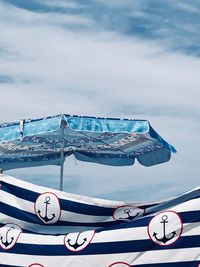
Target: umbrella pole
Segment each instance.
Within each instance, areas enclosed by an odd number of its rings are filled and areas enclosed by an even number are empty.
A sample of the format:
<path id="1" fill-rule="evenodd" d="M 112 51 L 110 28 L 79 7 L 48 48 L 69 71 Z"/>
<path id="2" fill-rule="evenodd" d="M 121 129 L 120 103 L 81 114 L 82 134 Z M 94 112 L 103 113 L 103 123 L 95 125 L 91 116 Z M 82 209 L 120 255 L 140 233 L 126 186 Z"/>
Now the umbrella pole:
<path id="1" fill-rule="evenodd" d="M 64 163 L 65 162 L 61 163 L 60 170 L 60 191 L 63 191 L 63 173 L 64 167 Z M 62 158 L 62 157 L 61 156 L 61 158 Z"/>
<path id="2" fill-rule="evenodd" d="M 65 147 L 64 138 L 64 128 L 65 126 L 62 120 L 61 125 L 61 135 L 62 139 L 61 148 L 61 158 L 60 173 L 60 191 L 63 191 L 63 180 L 64 164 L 65 159 L 64 156 L 64 145 Z"/>

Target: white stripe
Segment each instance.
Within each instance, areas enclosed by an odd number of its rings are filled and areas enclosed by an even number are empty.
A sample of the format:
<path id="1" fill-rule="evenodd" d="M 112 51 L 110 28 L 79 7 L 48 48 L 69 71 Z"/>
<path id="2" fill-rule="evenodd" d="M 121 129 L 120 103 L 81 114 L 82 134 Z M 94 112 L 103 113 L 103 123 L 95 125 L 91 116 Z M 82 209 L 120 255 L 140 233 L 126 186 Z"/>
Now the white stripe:
<path id="1" fill-rule="evenodd" d="M 200 222 L 196 223 L 191 223 L 183 224 L 183 231 L 181 236 L 189 236 L 200 235 Z"/>
<path id="2" fill-rule="evenodd" d="M 2 190 L 0 190 L 0 198 L 2 203 L 6 203 L 6 204 L 19 209 L 32 213 L 34 213 L 34 203 L 20 198 L 13 195 Z"/>
<path id="3" fill-rule="evenodd" d="M 109 242 L 126 241 L 136 240 L 149 239 L 148 235 L 147 230 L 144 226 L 140 228 L 133 228 L 116 230 L 108 231 L 103 231 L 99 233 L 96 233 L 91 243 L 105 243 Z M 49 245 L 54 244 L 63 244 L 64 235 L 58 236 L 49 235 L 47 236 L 22 233 L 21 234 L 18 240 L 18 243 L 37 244 Z"/>
<path id="4" fill-rule="evenodd" d="M 135 265 L 144 264 L 152 264 L 161 263 L 180 262 L 189 261 L 200 260 L 200 258 L 199 247 L 195 248 L 191 248 L 177 249 L 166 250 L 152 251 L 148 251 L 140 253 L 139 252 L 137 258 L 136 256 L 133 262 Z"/>
<path id="5" fill-rule="evenodd" d="M 40 233 L 53 234 L 51 233 L 57 234 L 61 234 L 65 233 L 81 231 L 88 230 L 92 229 L 93 231 L 94 227 L 90 227 L 70 226 L 56 226 L 40 225 L 22 221 L 8 216 L 1 213 L 0 214 L 0 221 L 2 224 L 13 223 L 19 225 L 21 228 L 26 229 L 33 232 Z"/>
<path id="6" fill-rule="evenodd" d="M 106 207 L 117 207 L 123 205 L 130 204 L 130 203 L 126 203 L 122 201 L 117 201 L 107 200 L 79 195 L 63 192 L 57 190 L 51 189 L 50 188 L 50 191 L 61 196 L 59 197 L 68 200 L 77 201 L 81 203 L 94 205 Z M 36 192 L 41 194 L 42 193 L 49 191 L 49 188 L 44 187 L 36 185 L 33 184 L 28 182 L 17 179 L 13 177 L 2 174 L 0 174 L 0 182 L 3 181 L 12 185 L 15 185 L 19 187 Z M 137 206 L 144 205 L 148 205 L 165 202 L 176 199 L 174 198 L 169 198 L 167 199 L 163 199 L 158 201 L 154 201 L 141 203 L 131 203 L 132 206 L 133 205 Z M 183 196 L 188 194 L 194 191 L 200 190 L 200 187 L 198 187 L 183 194 L 182 193 Z M 181 195 L 177 196 L 180 197 Z"/>
<path id="7" fill-rule="evenodd" d="M 117 230 L 103 231 L 95 234 L 94 238 L 93 238 L 91 243 L 100 243 L 115 242 L 122 241 L 143 240 L 148 240 L 149 238 L 147 230 L 147 227 L 139 227 L 135 228 L 127 228 L 123 229 L 123 228 Z M 23 233 L 22 232 L 18 240 L 18 243 L 35 244 L 51 245 L 54 244 L 63 244 L 64 235 L 57 236 L 49 235 L 48 236 L 44 235 L 38 235 Z M 192 223 L 190 224 L 184 224 L 183 232 L 181 236 L 191 236 L 200 235 L 200 223 Z"/>
<path id="8" fill-rule="evenodd" d="M 67 200 L 75 201 L 80 203 L 92 205 L 96 206 L 107 207 L 115 207 L 113 208 L 123 205 L 125 205 L 125 202 L 119 201 L 104 200 L 104 199 L 93 198 L 85 196 L 68 193 L 67 193 L 52 189 L 50 189 L 51 192 L 57 195 L 59 195 L 59 199 L 60 198 Z M 33 191 L 40 194 L 44 193 L 49 191 L 49 188 L 44 187 L 36 185 L 35 185 L 31 183 L 16 179 L 10 176 L 7 176 L 3 174 L 0 174 L 0 182 L 3 181 L 9 184 L 13 185 L 29 190 Z"/>
<path id="9" fill-rule="evenodd" d="M 52 235 L 38 235 L 23 233 L 22 232 L 18 239 L 17 243 L 28 244 L 39 245 L 37 244 L 44 245 L 63 245 L 64 243 L 64 239 L 65 235 L 54 236 Z"/>
<path id="10" fill-rule="evenodd" d="M 103 216 L 84 215 L 82 214 L 76 213 L 62 210 L 60 220 L 74 222 L 103 222 L 108 222 L 113 221 L 113 217 Z M 7 204 L 25 211 L 35 214 L 34 207 L 34 203 L 20 198 L 13 195 L 4 191 L 0 190 L 0 199 L 4 200 L 5 198 Z M 176 211 L 177 212 L 181 212 L 194 211 L 199 210 L 200 202 L 200 198 L 195 199 L 185 202 L 180 204 L 176 206 L 173 206 L 170 210 Z M 85 229 L 88 227 L 84 227 Z"/>
<path id="11" fill-rule="evenodd" d="M 127 263 L 131 265 L 151 264 L 162 263 L 179 262 L 189 261 L 200 260 L 200 255 L 199 248 L 187 248 L 183 249 L 177 249 L 157 251 L 151 251 L 132 253 L 113 254 L 91 255 L 83 255 L 79 256 L 77 253 L 75 256 L 41 256 L 29 255 L 9 254 L 9 250 L 7 253 L 0 253 L 1 264 L 9 264 L 14 266 L 18 265 L 27 267 L 33 263 L 38 263 L 42 264 L 46 267 L 56 267 L 54 266 L 64 267 L 68 266 L 73 267 L 79 267 L 77 266 L 86 267 L 107 267 L 113 263 L 122 261 Z"/>
<path id="12" fill-rule="evenodd" d="M 200 203 L 200 197 L 198 198 L 187 201 L 184 202 L 178 205 L 173 206 L 173 211 L 178 212 L 182 212 L 195 211 L 199 211 Z"/>
<path id="13" fill-rule="evenodd" d="M 87 222 L 91 222 L 89 223 L 96 222 L 106 222 L 113 221 L 115 220 L 111 217 L 105 216 L 86 215 L 62 210 L 60 220 L 74 222 L 83 222 L 81 223 Z M 4 191 L 0 190 L 0 199 L 5 200 L 0 202 L 5 202 L 6 204 L 19 209 L 25 211 L 29 212 L 35 215 L 34 204 L 34 203 L 20 198 L 13 195 Z"/>

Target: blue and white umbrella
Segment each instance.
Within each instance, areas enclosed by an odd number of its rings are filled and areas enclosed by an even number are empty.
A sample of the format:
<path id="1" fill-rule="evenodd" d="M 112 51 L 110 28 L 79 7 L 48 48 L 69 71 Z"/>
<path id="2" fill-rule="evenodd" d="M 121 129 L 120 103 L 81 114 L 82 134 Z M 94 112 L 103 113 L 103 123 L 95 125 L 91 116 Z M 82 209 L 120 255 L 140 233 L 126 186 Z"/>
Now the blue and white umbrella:
<path id="1" fill-rule="evenodd" d="M 124 166 L 133 165 L 136 158 L 141 165 L 150 166 L 170 161 L 171 152 L 176 152 L 175 148 L 169 144 L 153 129 L 148 121 L 144 120 L 119 119 L 111 118 L 99 118 L 82 116 L 68 115 L 63 114 L 39 119 L 32 119 L 0 124 L 0 169 L 4 170 L 45 165 L 61 165 L 60 178 L 60 188 L 62 191 L 63 185 L 63 166 L 65 158 L 73 154 L 78 160 L 114 166 Z"/>

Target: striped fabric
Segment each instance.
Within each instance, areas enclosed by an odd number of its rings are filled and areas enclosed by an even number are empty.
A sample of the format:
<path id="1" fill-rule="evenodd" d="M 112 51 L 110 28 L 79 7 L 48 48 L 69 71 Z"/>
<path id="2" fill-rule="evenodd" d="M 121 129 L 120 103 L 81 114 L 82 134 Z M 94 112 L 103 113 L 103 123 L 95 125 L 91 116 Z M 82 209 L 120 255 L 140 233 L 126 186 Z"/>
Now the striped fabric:
<path id="1" fill-rule="evenodd" d="M 145 203 L 128 203 L 105 200 L 66 193 L 35 185 L 4 175 L 0 175 L 0 266 L 35 267 L 80 267 L 125 267 L 130 266 L 151 267 L 155 266 L 172 267 L 200 267 L 200 187 L 171 199 L 159 202 Z"/>

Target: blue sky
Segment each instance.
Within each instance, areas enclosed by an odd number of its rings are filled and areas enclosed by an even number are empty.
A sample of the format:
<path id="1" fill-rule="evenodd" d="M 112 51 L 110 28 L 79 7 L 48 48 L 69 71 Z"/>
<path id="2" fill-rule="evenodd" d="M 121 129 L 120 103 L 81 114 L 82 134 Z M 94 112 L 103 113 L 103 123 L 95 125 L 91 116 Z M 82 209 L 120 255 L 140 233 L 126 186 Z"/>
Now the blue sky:
<path id="1" fill-rule="evenodd" d="M 200 150 L 199 131 L 200 127 L 199 123 L 200 111 L 199 105 L 200 93 L 200 59 L 199 31 L 200 27 L 200 3 L 196 0 L 190 1 L 126 0 L 115 0 L 111 1 L 101 0 L 70 1 L 64 0 L 10 0 L 0 2 L 0 100 L 1 122 L 26 118 L 33 118 L 62 113 L 114 117 L 147 119 L 160 134 L 177 148 L 178 152 L 169 163 L 149 168 L 142 167 L 138 164 L 132 167 L 117 168 L 77 162 L 77 167 L 73 158 L 65 162 L 65 191 L 106 198 L 133 201 L 148 200 L 172 196 L 183 192 L 199 185 L 200 168 L 199 159 Z M 58 188 L 59 171 L 57 167 L 34 168 L 7 172 L 10 174 L 36 183 Z"/>

